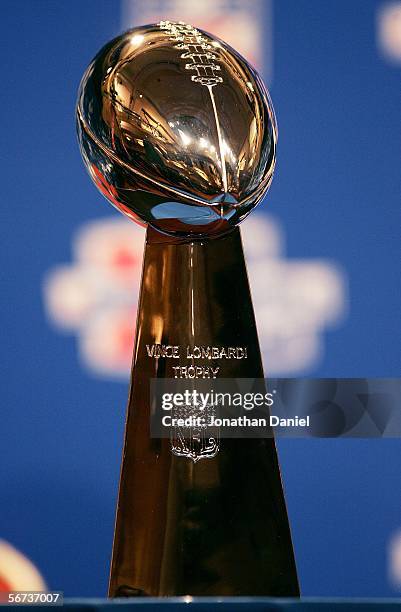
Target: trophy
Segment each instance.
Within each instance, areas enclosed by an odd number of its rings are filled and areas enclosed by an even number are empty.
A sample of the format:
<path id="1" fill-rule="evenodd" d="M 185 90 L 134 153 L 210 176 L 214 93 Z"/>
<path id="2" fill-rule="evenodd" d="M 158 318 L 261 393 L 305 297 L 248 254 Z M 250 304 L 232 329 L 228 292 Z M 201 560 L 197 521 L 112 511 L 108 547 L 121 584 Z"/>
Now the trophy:
<path id="1" fill-rule="evenodd" d="M 258 74 L 235 50 L 214 36 L 181 22 L 164 21 L 130 30 L 104 46 L 86 70 L 78 94 L 77 125 L 80 148 L 86 168 L 101 193 L 127 217 L 147 227 L 115 530 L 109 589 L 110 597 L 159 596 L 299 596 L 299 587 L 274 438 L 229 439 L 200 435 L 185 437 L 174 431 L 170 438 L 157 439 L 150 434 L 151 399 L 150 382 L 157 379 L 263 378 L 263 370 L 240 234 L 239 225 L 265 195 L 273 177 L 277 131 L 270 97 Z"/>

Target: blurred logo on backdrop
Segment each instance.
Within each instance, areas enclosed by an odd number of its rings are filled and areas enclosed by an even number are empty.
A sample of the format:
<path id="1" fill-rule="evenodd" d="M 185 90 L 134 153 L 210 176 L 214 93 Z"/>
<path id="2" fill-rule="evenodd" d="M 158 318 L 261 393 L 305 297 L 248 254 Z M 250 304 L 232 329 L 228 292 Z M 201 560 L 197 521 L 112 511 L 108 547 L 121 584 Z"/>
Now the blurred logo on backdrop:
<path id="1" fill-rule="evenodd" d="M 391 536 L 389 540 L 387 554 L 388 552 L 388 575 L 389 581 L 392 586 L 394 590 L 401 591 L 401 530 L 396 530 Z"/>
<path id="2" fill-rule="evenodd" d="M 8 592 L 13 591 L 45 591 L 47 587 L 42 577 L 37 569 L 30 560 L 10 544 L 3 540 L 0 540 L 0 603 L 6 601 Z"/>
<path id="3" fill-rule="evenodd" d="M 394 62 L 401 63 L 401 2 L 390 2 L 384 4 L 379 7 L 377 15 L 377 40 L 379 48 L 384 56 Z"/>
<path id="4" fill-rule="evenodd" d="M 271 0 L 204 0 L 196 2 L 185 0 L 122 0 L 122 29 L 127 29 L 136 25 L 154 23 L 161 20 L 182 21 L 212 33 L 234 47 L 252 64 L 263 72 L 265 79 L 270 82 L 272 74 L 272 11 Z"/>
<path id="5" fill-rule="evenodd" d="M 73 238 L 73 262 L 50 270 L 44 285 L 45 304 L 50 320 L 60 328 L 77 334 L 81 363 L 94 372 L 112 378 L 126 378 L 129 374 L 132 355 L 144 240 L 144 230 L 127 219 L 111 218 L 88 223 L 82 226 Z M 283 234 L 279 225 L 271 216 L 256 212 L 241 226 L 262 352 L 267 373 L 276 376 L 306 373 L 319 364 L 323 355 L 323 334 L 326 329 L 338 323 L 344 313 L 345 297 L 345 283 L 341 271 L 331 262 L 318 260 L 285 259 Z"/>

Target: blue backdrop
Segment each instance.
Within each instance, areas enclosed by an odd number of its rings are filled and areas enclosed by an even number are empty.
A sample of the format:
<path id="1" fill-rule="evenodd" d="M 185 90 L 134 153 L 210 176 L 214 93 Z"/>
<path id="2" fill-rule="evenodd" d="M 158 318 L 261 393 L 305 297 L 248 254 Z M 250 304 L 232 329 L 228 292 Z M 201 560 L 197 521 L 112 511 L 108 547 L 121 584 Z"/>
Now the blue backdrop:
<path id="1" fill-rule="evenodd" d="M 71 234 L 85 220 L 111 214 L 84 172 L 75 138 L 74 107 L 78 82 L 92 55 L 120 29 L 119 3 L 100 0 L 69 2 L 4 0 L 1 6 L 2 84 L 1 88 L 2 154 L 1 366 L 0 535 L 30 557 L 39 568 L 51 588 L 64 590 L 66 595 L 104 595 L 106 590 L 127 391 L 127 385 L 95 379 L 82 370 L 76 356 L 75 339 L 57 334 L 47 323 L 42 300 L 42 276 L 56 263 L 70 260 Z M 325 359 L 313 376 L 399 376 L 400 354 L 400 273 L 399 205 L 401 155 L 400 66 L 383 60 L 376 45 L 376 12 L 383 3 L 372 0 L 278 0 L 274 6 L 274 79 L 271 89 L 280 127 L 278 167 L 269 198 L 269 208 L 286 228 L 288 256 L 334 258 L 348 273 L 351 300 L 349 315 L 343 326 L 327 334 Z M 279 450 L 303 595 L 394 595 L 387 573 L 387 545 L 392 533 L 401 526 L 401 442 L 385 440 L 281 440 Z"/>

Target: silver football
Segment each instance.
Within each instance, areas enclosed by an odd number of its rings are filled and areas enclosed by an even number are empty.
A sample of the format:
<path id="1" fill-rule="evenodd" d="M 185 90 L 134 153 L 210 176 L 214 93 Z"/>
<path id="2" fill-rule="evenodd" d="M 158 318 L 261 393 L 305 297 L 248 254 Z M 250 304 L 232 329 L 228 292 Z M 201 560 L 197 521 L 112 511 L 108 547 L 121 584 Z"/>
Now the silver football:
<path id="1" fill-rule="evenodd" d="M 277 137 L 277 130 L 273 107 L 267 90 L 254 68 L 230 46 L 212 35 L 181 22 L 163 22 L 130 30 L 104 46 L 88 67 L 80 84 L 77 106 L 77 127 L 81 153 L 90 175 L 99 189 L 113 205 L 130 218 L 172 235 L 199 238 L 225 233 L 244 219 L 263 197 L 270 185 L 274 169 Z"/>

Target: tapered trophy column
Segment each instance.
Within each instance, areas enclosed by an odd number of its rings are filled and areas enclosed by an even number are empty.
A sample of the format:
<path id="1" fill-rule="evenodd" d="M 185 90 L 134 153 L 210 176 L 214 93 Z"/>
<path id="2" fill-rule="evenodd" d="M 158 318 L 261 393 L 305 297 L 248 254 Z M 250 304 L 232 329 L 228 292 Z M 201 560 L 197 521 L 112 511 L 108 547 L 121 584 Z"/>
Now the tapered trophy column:
<path id="1" fill-rule="evenodd" d="M 196 378 L 263 378 L 263 372 L 238 223 L 257 205 L 269 187 L 274 169 L 277 132 L 271 100 L 258 75 L 241 56 L 221 41 L 184 23 L 163 22 L 129 31 L 106 45 L 91 63 L 81 82 L 77 108 L 77 123 L 81 150 L 88 172 L 104 195 L 127 216 L 148 226 L 147 231 L 120 484 L 109 591 L 109 596 L 224 595 L 298 596 L 299 590 L 274 438 L 243 439 L 193 438 L 172 435 L 169 439 L 153 438 L 149 427 L 152 408 L 150 384 L 153 379 Z"/>

